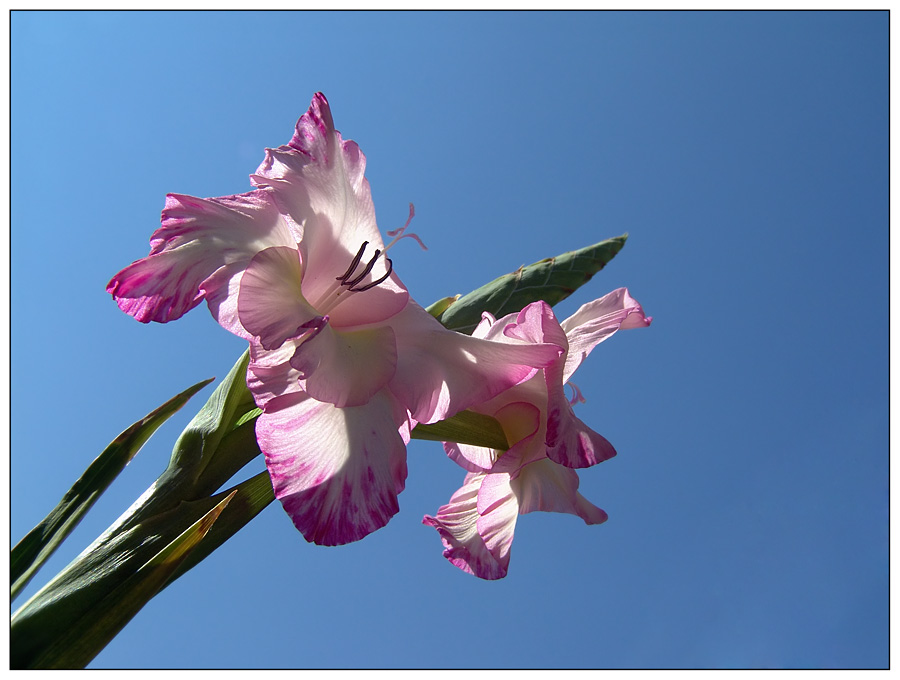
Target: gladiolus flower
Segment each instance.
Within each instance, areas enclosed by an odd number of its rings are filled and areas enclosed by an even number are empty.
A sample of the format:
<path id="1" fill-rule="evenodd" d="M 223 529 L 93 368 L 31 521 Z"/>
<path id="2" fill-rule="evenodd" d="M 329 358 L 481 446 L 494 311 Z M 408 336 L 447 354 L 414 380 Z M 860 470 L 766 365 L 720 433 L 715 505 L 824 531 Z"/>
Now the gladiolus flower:
<path id="1" fill-rule="evenodd" d="M 527 379 L 560 356 L 562 347 L 548 343 L 500 342 L 449 332 L 410 298 L 386 253 L 405 234 L 409 219 L 386 247 L 378 230 L 362 152 L 354 142 L 341 140 L 325 97 L 317 93 L 288 145 L 266 150 L 266 158 L 250 179 L 257 188 L 243 195 L 206 199 L 170 194 L 162 215 L 162 226 L 151 238 L 151 253 L 114 276 L 107 288 L 122 310 L 143 322 L 175 320 L 205 299 L 213 316 L 223 327 L 250 342 L 248 386 L 262 411 L 255 428 L 277 496 L 306 539 L 329 546 L 357 540 L 382 526 L 398 511 L 397 495 L 403 488 L 406 475 L 405 445 L 416 422 L 435 423 Z"/>
<path id="2" fill-rule="evenodd" d="M 575 514 L 591 525 L 605 522 L 607 514 L 578 493 L 579 480 L 574 468 L 591 466 L 617 455 L 611 444 L 576 417 L 571 405 L 583 398 L 575 387 L 573 399 L 566 399 L 564 385 L 593 348 L 618 330 L 648 326 L 651 320 L 624 288 L 585 305 L 560 325 L 547 303 L 536 301 L 521 311 L 497 321 L 487 313 L 472 335 L 487 339 L 553 343 L 567 349 L 560 357 L 530 379 L 471 409 L 493 417 L 500 422 L 511 448 L 505 451 L 448 442 L 443 443 L 448 455 L 468 471 L 462 486 L 434 516 L 426 516 L 422 522 L 438 530 L 445 548 L 444 556 L 460 569 L 488 580 L 506 576 L 517 515 L 539 510 Z"/>

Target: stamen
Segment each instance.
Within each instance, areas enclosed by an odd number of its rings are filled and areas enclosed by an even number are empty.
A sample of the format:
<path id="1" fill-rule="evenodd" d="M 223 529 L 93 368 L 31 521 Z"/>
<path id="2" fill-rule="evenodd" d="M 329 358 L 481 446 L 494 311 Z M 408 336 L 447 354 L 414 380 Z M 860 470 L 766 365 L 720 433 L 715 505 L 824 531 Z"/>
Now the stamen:
<path id="1" fill-rule="evenodd" d="M 351 291 L 355 290 L 356 292 L 360 292 L 368 290 L 377 286 L 384 281 L 391 275 L 392 271 L 392 260 L 389 258 L 385 258 L 387 265 L 387 270 L 385 274 L 377 280 L 370 283 L 360 288 L 355 289 L 351 288 Z"/>
<path id="2" fill-rule="evenodd" d="M 383 282 L 391 275 L 393 267 L 392 261 L 385 256 L 385 251 L 376 248 L 372 257 L 362 271 L 356 276 L 356 271 L 368 245 L 369 241 L 364 241 L 346 271 L 335 279 L 312 305 L 320 314 L 327 314 L 350 295 L 344 296 L 345 293 L 366 291 L 377 286 Z M 387 271 L 379 278 L 365 285 L 360 286 L 364 279 L 370 275 L 379 258 L 386 260 Z"/>
<path id="3" fill-rule="evenodd" d="M 361 282 L 371 271 L 381 253 L 381 250 L 376 249 L 373 257 L 359 276 L 351 281 L 344 280 L 342 284 L 348 286 L 348 289 L 352 291 L 355 289 L 352 287 Z"/>
<path id="4" fill-rule="evenodd" d="M 347 278 L 351 276 L 358 265 L 369 242 L 364 241 L 358 251 L 351 263 L 347 271 L 342 275 L 335 278 L 343 283 L 345 283 Z M 376 256 L 377 258 L 378 251 L 376 251 Z"/>

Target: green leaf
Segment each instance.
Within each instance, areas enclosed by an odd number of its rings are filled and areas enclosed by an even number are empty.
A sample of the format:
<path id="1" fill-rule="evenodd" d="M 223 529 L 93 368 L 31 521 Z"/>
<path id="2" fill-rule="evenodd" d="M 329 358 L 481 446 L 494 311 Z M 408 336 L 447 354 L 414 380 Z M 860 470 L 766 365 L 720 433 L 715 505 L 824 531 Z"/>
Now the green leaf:
<path id="1" fill-rule="evenodd" d="M 120 521 L 108 530 L 18 610 L 12 617 L 10 635 L 11 664 L 15 669 L 56 665 L 55 658 L 64 652 L 65 644 L 73 643 L 78 631 L 90 631 L 107 626 L 101 620 L 108 616 L 107 605 L 126 597 L 131 587 L 138 587 L 142 580 L 134 578 L 166 548 L 217 507 L 224 508 L 223 500 L 230 497 L 231 492 L 193 501 L 182 501 L 170 510 L 129 525 Z M 142 589 L 141 595 L 129 600 L 132 616 L 168 581 L 164 579 L 156 588 Z M 90 644 L 103 644 L 92 650 L 95 656 L 106 642 L 95 636 Z M 180 559 L 166 575 L 169 580 L 181 564 Z M 81 648 L 89 642 L 76 642 Z M 146 492 L 151 495 L 155 487 Z"/>
<path id="2" fill-rule="evenodd" d="M 254 434 L 254 421 L 245 417 L 256 408 L 244 382 L 248 357 L 246 353 L 218 387 L 178 440 L 166 470 L 140 498 L 106 531 L 17 611 L 12 619 L 10 642 L 12 664 L 17 667 L 29 666 L 75 627 L 87 628 L 93 620 L 96 604 L 123 587 L 146 562 L 211 509 L 221 498 L 211 496 L 239 470 L 260 453 Z M 263 507 L 258 499 L 251 503 L 256 512 Z"/>
<path id="3" fill-rule="evenodd" d="M 436 317 L 448 329 L 470 334 L 480 321 L 482 312 L 487 311 L 498 318 L 521 309 L 534 301 L 543 300 L 552 306 L 566 298 L 605 266 L 623 247 L 627 238 L 626 234 L 581 249 L 536 262 L 500 277 L 451 303 Z M 445 301 L 440 301 L 431 306 L 439 305 Z"/>
<path id="4" fill-rule="evenodd" d="M 122 432 L 91 464 L 52 511 L 11 550 L 11 598 L 15 598 L 37 571 L 75 527 L 84 515 L 158 428 L 195 394 L 214 379 L 207 379 L 182 392 Z"/>
<path id="5" fill-rule="evenodd" d="M 239 427 L 245 423 L 256 419 L 262 412 L 262 410 L 258 408 L 254 408 L 254 409 L 246 413 L 237 420 L 235 424 L 235 428 Z"/>
<path id="6" fill-rule="evenodd" d="M 220 498 L 229 495 L 232 499 L 204 540 L 184 561 L 172 576 L 169 583 L 174 581 L 213 552 L 247 524 L 275 499 L 271 481 L 268 471 L 264 471 L 213 498 Z"/>
<path id="7" fill-rule="evenodd" d="M 510 447 L 500 423 L 493 417 L 470 411 L 463 411 L 448 419 L 431 424 L 419 424 L 412 430 L 411 437 L 417 439 L 435 441 L 449 441 L 501 450 L 505 451 Z"/>
<path id="8" fill-rule="evenodd" d="M 451 305 L 455 303 L 461 296 L 456 294 L 455 296 L 449 296 L 441 299 L 435 302 L 425 310 L 434 317 L 439 318 L 444 311 Z"/>
<path id="9" fill-rule="evenodd" d="M 217 450 L 222 439 L 237 426 L 237 423 L 247 412 L 257 408 L 246 384 L 246 373 L 249 360 L 249 350 L 247 350 L 236 363 L 228 374 L 218 386 L 208 401 L 187 426 L 176 442 L 167 473 L 185 475 L 195 484 L 204 476 L 204 471 L 214 457 L 218 457 Z M 206 494 L 213 493 L 227 478 L 210 487 Z M 247 461 L 243 461 L 233 470 L 236 471 Z"/>
<path id="10" fill-rule="evenodd" d="M 134 574 L 96 603 L 61 636 L 28 663 L 25 667 L 47 669 L 68 669 L 85 667 L 108 643 L 172 577 L 175 572 L 203 540 L 237 492 L 233 491 L 141 566 Z"/>

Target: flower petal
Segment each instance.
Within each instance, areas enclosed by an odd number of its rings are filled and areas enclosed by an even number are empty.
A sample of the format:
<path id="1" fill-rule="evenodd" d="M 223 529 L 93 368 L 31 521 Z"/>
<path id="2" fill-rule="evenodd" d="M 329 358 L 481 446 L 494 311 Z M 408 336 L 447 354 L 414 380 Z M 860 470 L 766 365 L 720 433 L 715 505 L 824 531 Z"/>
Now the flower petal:
<path id="1" fill-rule="evenodd" d="M 587 467 L 614 456 L 616 452 L 607 440 L 589 428 L 576 417 L 565 394 L 563 383 L 566 359 L 563 355 L 543 368 L 543 374 L 513 387 L 488 403 L 474 408 L 497 418 L 509 429 L 508 418 L 501 417 L 502 409 L 511 407 L 517 402 L 530 403 L 544 412 L 546 420 L 545 447 L 532 448 L 531 453 L 523 458 L 521 464 L 549 455 L 551 459 L 570 467 Z M 482 331 L 484 338 L 510 342 L 512 340 L 534 343 L 549 343 L 568 348 L 567 336 L 546 302 L 539 301 L 526 306 L 520 313 L 507 315 Z M 470 451 L 460 450 L 460 455 L 467 456 L 470 462 L 482 464 Z M 509 441 L 518 441 L 513 434 Z M 514 471 L 504 466 L 503 470 Z"/>
<path id="2" fill-rule="evenodd" d="M 508 570 L 510 554 L 519 507 L 518 499 L 510 483 L 510 475 L 506 473 L 496 473 L 492 472 L 485 475 L 478 493 L 477 505 L 479 516 L 477 523 L 477 529 L 486 547 L 497 562 Z"/>
<path id="3" fill-rule="evenodd" d="M 260 447 L 263 451 L 276 495 L 296 526 L 308 541 L 323 545 L 338 545 L 355 541 L 384 526 L 399 509 L 397 494 L 403 489 L 407 472 L 405 446 L 398 430 L 406 417 L 386 393 L 381 393 L 362 407 L 338 408 L 302 394 L 293 394 L 270 400 L 257 422 L 256 429 Z"/>
<path id="4" fill-rule="evenodd" d="M 590 428 L 576 416 L 571 401 L 567 398 L 563 382 L 567 361 L 561 360 L 544 369 L 545 388 L 546 430 L 545 438 L 546 454 L 551 460 L 570 468 L 582 468 L 589 467 L 614 457 L 617 453 L 611 443 L 604 437 Z"/>
<path id="5" fill-rule="evenodd" d="M 397 351 L 394 332 L 389 326 L 374 327 L 353 331 L 339 331 L 328 324 L 300 345 L 290 361 L 292 367 L 300 372 L 301 385 L 313 398 L 333 404 L 338 407 L 363 405 L 377 392 L 386 386 L 393 376 L 397 362 Z"/>
<path id="6" fill-rule="evenodd" d="M 510 445 L 509 451 L 495 450 L 489 448 L 448 442 L 443 443 L 445 451 L 452 460 L 468 471 L 488 470 L 493 471 L 512 472 L 534 459 L 545 457 L 544 440 L 541 431 L 541 413 L 539 407 L 527 402 L 511 402 L 495 410 L 491 409 L 489 414 L 498 420 Z M 517 386 L 503 394 L 515 392 L 522 386 Z"/>
<path id="7" fill-rule="evenodd" d="M 504 577 L 508 569 L 508 550 L 505 562 L 500 561 L 488 550 L 477 529 L 479 517 L 476 507 L 478 492 L 486 473 L 467 473 L 462 487 L 453 494 L 448 504 L 441 507 L 435 516 L 425 515 L 422 523 L 434 527 L 439 533 L 445 548 L 443 555 L 453 564 L 464 571 L 484 579 L 492 580 Z"/>
<path id="8" fill-rule="evenodd" d="M 307 113 L 301 117 L 289 145 L 266 150 L 266 157 L 251 179 L 257 185 L 271 188 L 279 205 L 304 230 L 300 246 L 304 264 L 304 294 L 315 307 L 333 289 L 335 277 L 343 274 L 365 242 L 364 263 L 374 259 L 373 267 L 358 287 L 378 280 L 388 273 L 388 263 L 384 256 L 376 257 L 375 252 L 385 250 L 376 221 L 369 184 L 364 175 L 366 160 L 356 143 L 342 140 L 340 133 L 335 130 L 329 105 L 321 93 L 317 92 Z M 333 324 L 337 327 L 381 321 L 402 310 L 408 299 L 408 292 L 396 276 L 392 273 L 387 280 L 361 295 L 347 296 L 335 310 L 319 310 L 331 315 Z"/>
<path id="9" fill-rule="evenodd" d="M 296 350 L 296 342 L 289 341 L 276 350 L 266 350 L 256 342 L 250 342 L 250 360 L 247 372 L 247 384 L 258 407 L 264 408 L 270 400 L 283 395 L 302 391 L 300 384 L 300 373 L 290 365 L 290 360 Z"/>
<path id="10" fill-rule="evenodd" d="M 244 263 L 233 263 L 222 267 L 200 284 L 200 292 L 206 300 L 211 314 L 222 327 L 236 335 L 250 341 L 254 340 L 254 335 L 245 329 L 240 322 L 238 311 L 238 301 L 240 284 L 244 271 Z"/>
<path id="11" fill-rule="evenodd" d="M 331 222 L 332 234 L 325 234 L 322 229 L 317 229 L 318 234 L 304 235 L 330 241 L 358 243 L 366 240 L 375 248 L 384 248 L 380 233 L 376 225 L 369 184 L 364 176 L 366 159 L 356 143 L 349 140 L 345 142 L 334 126 L 329 104 L 322 93 L 316 93 L 308 110 L 298 121 L 294 134 L 287 146 L 267 150 L 265 159 L 251 178 L 255 185 L 273 187 L 279 199 L 289 211 L 306 218 L 313 214 L 326 215 L 336 213 L 345 218 Z M 292 191 L 282 190 L 292 184 Z M 298 224 L 304 224 L 305 220 L 296 220 Z"/>
<path id="12" fill-rule="evenodd" d="M 616 450 L 607 439 L 589 427 L 576 416 L 570 403 L 565 397 L 563 386 L 557 382 L 554 386 L 548 385 L 549 398 L 547 417 L 546 452 L 550 459 L 569 468 L 582 468 L 589 467 L 616 456 Z M 551 379 L 548 375 L 548 384 Z"/>
<path id="13" fill-rule="evenodd" d="M 518 513 L 523 514 L 535 511 L 557 512 L 573 514 L 579 516 L 588 524 L 600 524 L 608 519 L 607 513 L 589 502 L 578 492 L 579 481 L 577 473 L 573 470 L 555 463 L 547 458 L 526 465 L 520 470 L 510 484 L 518 502 Z"/>
<path id="14" fill-rule="evenodd" d="M 343 295 L 341 302 L 329 311 L 332 326 L 336 328 L 348 328 L 386 321 L 405 308 L 410 299 L 409 293 L 396 274 L 392 273 L 388 278 L 370 289 L 352 291 Z M 376 280 L 376 266 L 357 287 L 363 288 Z M 342 264 L 346 268 L 349 258 Z"/>
<path id="15" fill-rule="evenodd" d="M 557 320 L 550 306 L 545 301 L 536 301 L 523 308 L 520 312 L 506 316 L 496 322 L 487 335 L 487 339 L 496 339 L 506 338 L 532 344 L 551 343 L 558 346 L 564 351 L 568 348 L 568 340 L 566 334 Z"/>
<path id="16" fill-rule="evenodd" d="M 264 349 L 277 349 L 289 338 L 295 338 L 313 328 L 318 328 L 327 323 L 304 298 L 301 290 L 302 268 L 297 248 L 273 247 L 261 251 L 255 255 L 244 273 L 240 283 L 237 309 L 240 321 L 244 328 L 258 338 Z"/>
<path id="17" fill-rule="evenodd" d="M 640 304 L 629 295 L 627 288 L 619 288 L 600 298 L 584 305 L 571 316 L 561 323 L 570 343 L 563 376 L 563 382 L 567 382 L 570 377 L 595 346 L 619 330 L 649 326 L 653 317 L 646 317 Z"/>
<path id="18" fill-rule="evenodd" d="M 494 450 L 488 448 L 448 441 L 442 442 L 445 451 L 449 458 L 455 462 L 468 472 L 479 472 L 487 470 L 493 465 L 495 458 L 495 454 Z"/>
<path id="19" fill-rule="evenodd" d="M 552 344 L 521 344 L 512 342 L 495 342 L 448 331 L 411 299 L 407 308 L 388 322 L 396 331 L 398 359 L 397 371 L 389 386 L 418 422 L 431 423 L 447 418 L 473 405 L 485 402 L 501 392 L 534 375 L 537 369 L 558 358 L 562 349 Z"/>
<path id="20" fill-rule="evenodd" d="M 246 264 L 261 249 L 269 246 L 294 244 L 289 226 L 276 209 L 268 191 L 255 191 L 242 195 L 205 199 L 169 194 L 162 215 L 162 226 L 151 236 L 151 255 L 128 266 L 113 277 L 107 287 L 121 309 L 141 322 L 155 321 L 164 323 L 178 318 L 229 282 L 229 276 L 212 277 L 221 268 L 232 264 L 232 274 Z"/>

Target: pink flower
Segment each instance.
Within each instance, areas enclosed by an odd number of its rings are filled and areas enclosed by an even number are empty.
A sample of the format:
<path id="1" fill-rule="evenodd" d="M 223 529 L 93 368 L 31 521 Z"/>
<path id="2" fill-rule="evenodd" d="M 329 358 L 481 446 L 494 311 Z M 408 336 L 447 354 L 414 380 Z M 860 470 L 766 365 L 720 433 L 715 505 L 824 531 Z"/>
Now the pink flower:
<path id="1" fill-rule="evenodd" d="M 444 556 L 460 569 L 489 580 L 506 576 L 517 515 L 539 510 L 575 514 L 589 524 L 603 523 L 608 516 L 578 493 L 579 480 L 574 468 L 591 466 L 617 455 L 611 444 L 576 417 L 571 405 L 583 398 L 575 387 L 573 400 L 566 399 L 564 385 L 593 348 L 618 330 L 648 326 L 651 320 L 624 287 L 581 307 L 575 314 L 559 324 L 546 302 L 535 302 L 518 313 L 496 320 L 487 314 L 472 335 L 486 339 L 553 343 L 568 350 L 534 376 L 471 409 L 498 419 L 511 446 L 506 452 L 450 442 L 444 444 L 447 454 L 468 471 L 462 486 L 434 516 L 426 516 L 422 522 L 438 530 L 445 548 Z"/>
<path id="2" fill-rule="evenodd" d="M 266 150 L 266 158 L 251 178 L 257 189 L 242 195 L 205 199 L 170 194 L 162 215 L 162 226 L 151 237 L 151 253 L 114 276 L 107 288 L 122 310 L 143 322 L 175 320 L 205 299 L 213 316 L 223 327 L 250 342 L 248 385 L 262 413 L 257 420 L 257 437 L 278 497 L 300 531 L 312 542 L 331 545 L 354 541 L 383 526 L 398 510 L 397 496 L 406 479 L 405 445 L 415 424 L 439 421 L 533 376 L 539 368 L 557 359 L 563 348 L 549 343 L 499 342 L 449 332 L 412 300 L 386 253 L 405 234 L 409 219 L 386 247 L 377 226 L 362 151 L 335 130 L 326 97 L 317 93 L 288 145 Z"/>

